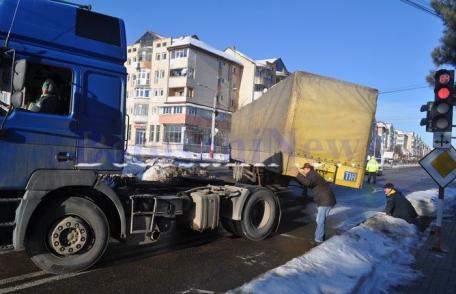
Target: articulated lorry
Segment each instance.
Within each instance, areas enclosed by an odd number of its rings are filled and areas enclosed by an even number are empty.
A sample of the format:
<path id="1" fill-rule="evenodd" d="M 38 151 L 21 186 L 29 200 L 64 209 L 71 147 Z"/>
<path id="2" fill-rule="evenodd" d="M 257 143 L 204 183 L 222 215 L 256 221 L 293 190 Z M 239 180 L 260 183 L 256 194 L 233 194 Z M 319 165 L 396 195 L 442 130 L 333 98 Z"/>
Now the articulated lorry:
<path id="1" fill-rule="evenodd" d="M 0 249 L 25 250 L 36 265 L 46 271 L 57 274 L 81 271 L 93 266 L 104 254 L 110 237 L 124 242 L 138 235 L 145 241 L 156 241 L 172 227 L 170 223 L 178 224 L 199 232 L 216 229 L 221 222 L 234 234 L 256 241 L 267 237 L 278 227 L 280 216 L 279 201 L 274 193 L 262 187 L 226 185 L 225 182 L 182 178 L 179 185 L 140 182 L 122 176 L 126 136 L 126 108 L 125 104 L 126 72 L 126 38 L 123 20 L 94 12 L 89 7 L 58 0 L 0 0 Z"/>
<path id="2" fill-rule="evenodd" d="M 301 167 L 304 163 L 311 163 L 328 182 L 347 187 L 360 188 L 363 182 L 366 160 L 373 120 L 375 115 L 378 90 L 304 72 L 297 72 L 270 89 L 258 99 L 242 108 L 233 114 L 231 133 L 231 157 L 237 164 L 233 166 L 233 175 L 236 180 L 263 184 L 276 183 L 284 185 L 297 174 L 297 167 Z"/>

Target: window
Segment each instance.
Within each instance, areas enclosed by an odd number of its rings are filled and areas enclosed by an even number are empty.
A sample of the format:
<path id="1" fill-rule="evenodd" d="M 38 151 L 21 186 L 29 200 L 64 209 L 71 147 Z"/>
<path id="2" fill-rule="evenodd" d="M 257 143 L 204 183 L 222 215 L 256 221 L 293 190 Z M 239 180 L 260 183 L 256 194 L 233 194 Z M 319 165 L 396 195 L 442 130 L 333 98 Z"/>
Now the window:
<path id="1" fill-rule="evenodd" d="M 165 72 L 166 71 L 162 70 L 160 72 L 160 78 L 164 78 L 165 76 Z"/>
<path id="2" fill-rule="evenodd" d="M 164 128 L 164 142 L 173 143 L 181 143 L 182 133 L 182 126 L 180 125 L 165 125 Z"/>
<path id="3" fill-rule="evenodd" d="M 167 53 L 162 53 L 162 59 L 165 60 L 166 60 L 167 56 Z"/>
<path id="4" fill-rule="evenodd" d="M 157 43 L 156 46 L 158 48 L 162 47 L 161 46 L 161 43 Z"/>
<path id="5" fill-rule="evenodd" d="M 181 106 L 174 106 L 173 109 L 173 113 L 176 114 L 181 114 L 183 109 L 183 107 Z"/>
<path id="6" fill-rule="evenodd" d="M 166 47 L 167 45 L 166 41 L 165 43 L 164 41 L 162 44 L 163 47 Z"/>
<path id="7" fill-rule="evenodd" d="M 136 98 L 149 98 L 150 96 L 150 90 L 146 89 L 137 89 L 136 88 L 135 93 Z"/>
<path id="8" fill-rule="evenodd" d="M 190 115 L 196 116 L 197 114 L 197 108 L 195 107 L 188 106 L 187 109 L 187 114 Z"/>
<path id="9" fill-rule="evenodd" d="M 188 75 L 187 73 L 188 77 L 189 77 L 194 79 L 195 77 L 195 72 L 193 68 L 188 68 Z"/>
<path id="10" fill-rule="evenodd" d="M 135 144 L 138 145 L 144 145 L 146 142 L 146 130 L 143 128 L 137 128 L 135 134 Z"/>
<path id="11" fill-rule="evenodd" d="M 23 100 L 23 105 L 17 109 L 20 109 L 40 113 L 59 115 L 69 115 L 71 112 L 72 87 L 73 83 L 72 72 L 70 69 L 35 63 L 29 61 L 27 65 L 27 71 L 25 79 L 25 96 Z M 43 87 L 45 87 L 47 93 L 43 93 Z"/>
<path id="12" fill-rule="evenodd" d="M 128 53 L 131 53 L 131 49 L 132 48 L 128 49 Z"/>
<path id="13" fill-rule="evenodd" d="M 193 88 L 187 88 L 187 97 L 193 98 L 194 96 L 194 92 Z"/>
<path id="14" fill-rule="evenodd" d="M 235 73 L 236 73 L 236 67 L 233 67 L 232 72 Z"/>
<path id="15" fill-rule="evenodd" d="M 181 58 L 189 56 L 188 55 L 188 50 L 187 48 L 185 49 L 180 49 L 171 51 L 171 59 Z"/>
<path id="16" fill-rule="evenodd" d="M 117 46 L 121 46 L 121 39 L 120 24 L 119 19 L 113 17 L 100 14 L 87 10 L 81 9 L 77 9 L 75 34 L 80 37 L 89 39 Z"/>
<path id="17" fill-rule="evenodd" d="M 152 114 L 157 114 L 157 107 L 155 106 L 156 107 L 152 107 Z"/>
<path id="18" fill-rule="evenodd" d="M 172 112 L 172 107 L 166 106 L 167 107 L 162 107 L 162 113 L 165 114 L 171 114 Z"/>
<path id="19" fill-rule="evenodd" d="M 155 84 L 158 83 L 159 75 L 159 71 L 156 70 L 154 73 L 154 82 Z"/>
<path id="20" fill-rule="evenodd" d="M 138 71 L 138 73 L 137 77 L 135 76 L 137 86 L 138 85 L 146 85 L 150 84 L 150 71 L 145 69 L 142 69 Z"/>
<path id="21" fill-rule="evenodd" d="M 164 94 L 164 90 L 162 89 L 160 89 L 160 96 L 163 96 Z"/>
<path id="22" fill-rule="evenodd" d="M 143 116 L 147 116 L 148 114 L 148 104 L 135 104 L 133 113 L 134 115 Z"/>
<path id="23" fill-rule="evenodd" d="M 153 142 L 155 138 L 155 125 L 150 125 L 149 141 L 149 142 Z"/>
<path id="24" fill-rule="evenodd" d="M 155 141 L 158 142 L 160 141 L 160 135 L 161 127 L 160 125 L 156 125 L 156 136 Z"/>
<path id="25" fill-rule="evenodd" d="M 160 60 L 161 54 L 160 53 L 156 53 L 156 57 L 155 60 L 158 61 Z"/>

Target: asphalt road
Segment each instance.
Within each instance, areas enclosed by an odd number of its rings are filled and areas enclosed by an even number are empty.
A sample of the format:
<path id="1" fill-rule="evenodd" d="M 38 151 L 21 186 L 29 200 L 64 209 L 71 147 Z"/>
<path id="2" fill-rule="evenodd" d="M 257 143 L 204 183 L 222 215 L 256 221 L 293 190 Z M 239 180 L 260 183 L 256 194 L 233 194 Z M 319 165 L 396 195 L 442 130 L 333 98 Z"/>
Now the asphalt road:
<path id="1" fill-rule="evenodd" d="M 308 199 L 304 199 L 299 188 L 291 186 L 289 191 L 281 194 L 281 200 L 283 215 L 279 232 L 267 240 L 256 242 L 231 237 L 228 233 L 221 231 L 202 234 L 177 229 L 155 244 L 140 246 L 128 246 L 118 243 L 112 243 L 103 259 L 96 268 L 83 273 L 55 276 L 42 272 L 31 263 L 24 252 L 10 252 L 0 253 L 0 293 L 192 293 L 206 293 L 210 291 L 223 292 L 237 287 L 263 273 L 309 251 L 312 247 L 310 242 L 313 238 L 315 205 Z M 402 169 L 386 170 L 384 177 L 379 177 L 377 185 L 368 185 L 359 191 L 351 189 L 335 188 L 339 207 L 329 218 L 329 235 L 334 235 L 354 225 L 365 217 L 365 212 L 381 209 L 384 203 L 381 186 L 386 182 L 392 181 L 397 187 L 405 192 L 430 189 L 436 187 L 425 172 L 418 168 L 404 168 Z"/>

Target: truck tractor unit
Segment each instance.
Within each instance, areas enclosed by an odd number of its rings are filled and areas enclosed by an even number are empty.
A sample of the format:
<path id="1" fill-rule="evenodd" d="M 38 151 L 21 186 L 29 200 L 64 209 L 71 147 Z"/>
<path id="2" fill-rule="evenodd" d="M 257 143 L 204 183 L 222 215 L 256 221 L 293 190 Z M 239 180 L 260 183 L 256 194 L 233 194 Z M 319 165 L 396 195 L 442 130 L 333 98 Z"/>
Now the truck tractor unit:
<path id="1" fill-rule="evenodd" d="M 280 219 L 280 206 L 276 195 L 266 188 L 246 185 L 228 185 L 221 181 L 197 179 L 184 179 L 178 185 L 143 182 L 123 178 L 122 172 L 127 135 L 126 128 L 126 37 L 124 24 L 121 19 L 93 12 L 89 7 L 58 0 L 0 0 L 0 232 L 0 245 L 2 250 L 25 250 L 36 265 L 46 271 L 57 274 L 82 271 L 91 267 L 102 257 L 111 238 L 123 241 L 139 236 L 150 242 L 156 241 L 169 230 L 170 223 L 176 223 L 196 231 L 214 230 L 221 224 L 232 233 L 256 241 L 264 239 L 276 230 Z"/>

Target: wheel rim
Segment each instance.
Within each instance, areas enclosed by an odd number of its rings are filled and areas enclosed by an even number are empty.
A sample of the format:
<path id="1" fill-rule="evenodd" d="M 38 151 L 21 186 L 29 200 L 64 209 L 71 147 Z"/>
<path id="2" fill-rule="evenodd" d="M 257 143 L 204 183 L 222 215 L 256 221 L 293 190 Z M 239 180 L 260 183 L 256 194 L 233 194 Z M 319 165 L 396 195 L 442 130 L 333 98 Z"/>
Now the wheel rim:
<path id="1" fill-rule="evenodd" d="M 75 254 L 86 248 L 89 243 L 88 241 L 89 237 L 89 226 L 83 220 L 78 217 L 72 216 L 67 216 L 59 221 L 53 226 L 51 227 L 49 237 L 49 244 L 53 251 L 59 255 L 66 256 Z"/>
<path id="2" fill-rule="evenodd" d="M 270 219 L 272 210 L 270 204 L 267 202 L 263 200 L 258 200 L 252 207 L 250 215 L 250 223 L 257 229 L 261 229 L 265 227 L 268 223 Z"/>

